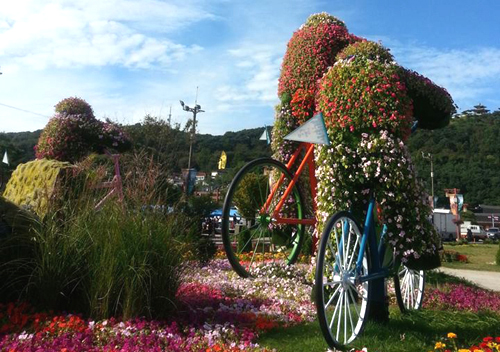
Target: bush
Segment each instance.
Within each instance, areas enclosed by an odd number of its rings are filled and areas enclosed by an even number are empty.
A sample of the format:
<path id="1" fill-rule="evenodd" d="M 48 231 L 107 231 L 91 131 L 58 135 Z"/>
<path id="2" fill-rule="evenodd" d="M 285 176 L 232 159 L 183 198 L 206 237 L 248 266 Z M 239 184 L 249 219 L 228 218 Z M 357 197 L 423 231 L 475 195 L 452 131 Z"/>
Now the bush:
<path id="1" fill-rule="evenodd" d="M 143 210 L 142 205 L 156 205 L 155 172 L 149 168 L 135 169 L 133 164 L 127 166 L 129 170 L 136 170 L 133 177 L 126 177 L 124 185 L 125 201 L 121 203 L 109 201 L 97 213 L 94 209 L 96 199 L 100 199 L 102 190 L 93 189 L 91 185 L 98 181 L 101 167 L 91 172 L 87 184 L 78 194 L 79 198 L 69 198 L 61 207 L 51 208 L 43 219 L 35 226 L 31 234 L 14 236 L 8 241 L 0 241 L 0 291 L 4 300 L 15 298 L 26 300 L 40 309 L 81 313 L 100 320 L 114 315 L 126 318 L 137 316 L 166 317 L 175 308 L 175 294 L 180 284 L 185 261 L 195 258 L 206 262 L 211 255 L 211 243 L 200 241 L 200 230 L 192 214 L 204 207 L 193 204 L 192 213 L 148 211 Z M 16 278 L 15 282 L 2 278 Z M 144 203 L 145 199 L 152 203 Z"/>
<path id="2" fill-rule="evenodd" d="M 496 265 L 499 265 L 500 267 L 500 246 L 499 244 L 499 249 L 497 250 L 496 257 Z"/>
<path id="3" fill-rule="evenodd" d="M 247 229 L 243 229 L 238 235 L 237 251 L 240 252 L 250 252 L 252 249 L 251 237 L 252 235 L 251 231 Z"/>
<path id="4" fill-rule="evenodd" d="M 458 262 L 467 263 L 469 262 L 467 256 L 459 253 L 459 252 L 452 250 L 445 250 L 440 253 L 441 255 L 441 260 L 445 262 Z"/>
<path id="5" fill-rule="evenodd" d="M 64 114 L 69 115 L 75 115 L 79 116 L 84 119 L 93 119 L 95 118 L 93 110 L 91 106 L 84 100 L 80 98 L 74 97 L 66 98 L 55 105 L 55 109 L 56 113 Z"/>
<path id="6" fill-rule="evenodd" d="M 112 149 L 121 152 L 128 150 L 132 146 L 129 137 L 122 131 L 120 127 L 108 121 L 103 123 L 95 118 L 93 111 L 90 105 L 82 99 L 76 98 L 68 98 L 63 100 L 56 105 L 56 114 L 51 118 L 42 132 L 36 147 L 36 157 L 40 159 L 44 158 L 75 163 L 81 160 L 92 152 L 101 152 L 105 149 Z"/>
<path id="7" fill-rule="evenodd" d="M 90 207 L 76 211 L 65 211 L 75 215 L 62 220 L 55 213 L 45 218 L 35 230 L 31 240 L 31 254 L 6 262 L 3 266 L 13 270 L 18 266 L 25 268 L 26 275 L 22 278 L 23 285 L 16 285 L 18 298 L 25 299 L 39 308 L 49 310 L 79 312 L 97 319 L 102 319 L 117 316 L 128 318 L 137 316 L 166 317 L 174 308 L 176 292 L 180 284 L 185 256 L 190 245 L 178 239 L 191 228 L 191 219 L 183 214 L 173 214 L 166 216 L 162 214 L 145 213 L 123 208 L 117 204 L 110 203 L 97 213 Z M 4 290 L 8 288 L 4 280 Z"/>

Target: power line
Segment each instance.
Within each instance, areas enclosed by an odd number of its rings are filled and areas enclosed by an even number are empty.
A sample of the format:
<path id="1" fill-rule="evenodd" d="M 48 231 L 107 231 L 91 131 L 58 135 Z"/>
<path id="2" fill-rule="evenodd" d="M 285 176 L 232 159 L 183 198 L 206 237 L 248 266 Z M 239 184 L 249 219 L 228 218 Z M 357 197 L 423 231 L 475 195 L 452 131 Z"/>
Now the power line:
<path id="1" fill-rule="evenodd" d="M 50 116 L 49 116 L 34 112 L 20 108 L 12 106 L 6 104 L 0 103 L 0 105 L 5 107 L 20 111 L 33 114 L 36 115 L 48 118 L 50 118 Z"/>

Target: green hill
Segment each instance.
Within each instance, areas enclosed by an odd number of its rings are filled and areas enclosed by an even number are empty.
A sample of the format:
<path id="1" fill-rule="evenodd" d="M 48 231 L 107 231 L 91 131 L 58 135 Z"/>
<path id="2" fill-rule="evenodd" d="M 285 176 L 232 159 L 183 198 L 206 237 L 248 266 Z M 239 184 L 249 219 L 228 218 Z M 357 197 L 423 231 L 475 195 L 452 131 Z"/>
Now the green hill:
<path id="1" fill-rule="evenodd" d="M 479 115 L 471 115 L 453 119 L 448 127 L 432 131 L 419 130 L 411 137 L 408 143 L 412 154 L 413 161 L 416 166 L 419 175 L 425 182 L 430 193 L 430 161 L 422 157 L 422 152 L 432 154 L 434 163 L 434 187 L 436 196 L 444 196 L 444 188 L 459 188 L 464 195 L 465 202 L 473 205 L 478 203 L 496 205 L 500 205 L 500 111 Z"/>
<path id="2" fill-rule="evenodd" d="M 500 111 L 456 118 L 445 128 L 433 131 L 419 130 L 409 139 L 408 144 L 419 176 L 425 183 L 430 194 L 431 189 L 430 170 L 430 160 L 422 158 L 422 152 L 432 154 L 434 165 L 434 187 L 436 196 L 444 196 L 444 188 L 459 188 L 464 195 L 466 202 L 473 205 L 478 203 L 496 205 L 500 205 Z M 227 167 L 234 172 L 247 162 L 255 158 L 271 155 L 271 151 L 265 142 L 258 140 L 264 128 L 257 128 L 233 132 L 226 132 L 222 137 L 205 134 L 197 135 L 194 149 L 192 165 L 200 171 L 209 172 L 216 169 L 221 152 L 226 151 L 228 158 Z M 135 151 L 146 150 L 153 154 L 157 162 L 170 172 L 178 172 L 188 164 L 189 134 L 178 126 L 171 127 L 165 121 L 146 116 L 144 122 L 124 127 L 134 140 Z M 41 131 L 14 133 L 0 133 L 0 154 L 7 146 L 11 162 L 11 170 L 21 162 L 25 162 L 34 158 L 33 148 Z"/>

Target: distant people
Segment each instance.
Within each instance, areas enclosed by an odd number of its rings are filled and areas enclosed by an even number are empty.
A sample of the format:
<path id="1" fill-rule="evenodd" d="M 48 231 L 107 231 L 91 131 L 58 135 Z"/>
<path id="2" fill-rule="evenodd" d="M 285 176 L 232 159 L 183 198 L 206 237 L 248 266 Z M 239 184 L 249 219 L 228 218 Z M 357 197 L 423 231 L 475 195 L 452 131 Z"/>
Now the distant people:
<path id="1" fill-rule="evenodd" d="M 468 242 L 472 242 L 473 241 L 473 237 L 472 233 L 471 228 L 468 228 L 467 231 L 467 240 Z"/>

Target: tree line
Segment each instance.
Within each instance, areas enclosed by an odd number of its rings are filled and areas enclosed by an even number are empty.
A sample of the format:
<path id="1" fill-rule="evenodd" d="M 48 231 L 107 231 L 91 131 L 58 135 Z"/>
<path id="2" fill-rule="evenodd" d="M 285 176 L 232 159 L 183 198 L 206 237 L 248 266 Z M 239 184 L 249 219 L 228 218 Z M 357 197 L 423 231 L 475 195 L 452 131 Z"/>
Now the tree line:
<path id="1" fill-rule="evenodd" d="M 492 113 L 479 103 L 474 109 L 467 110 L 453 118 L 446 128 L 435 130 L 419 130 L 407 141 L 417 173 L 424 183 L 429 193 L 431 192 L 430 159 L 422 157 L 422 153 L 432 155 L 434 170 L 434 183 L 435 195 L 440 197 L 439 203 L 445 204 L 444 188 L 459 188 L 464 196 L 465 202 L 474 205 L 481 204 L 500 205 L 500 109 Z M 131 153 L 146 152 L 168 173 L 179 173 L 182 169 L 187 167 L 190 141 L 190 126 L 171 125 L 164 120 L 147 115 L 140 123 L 123 127 L 133 141 L 134 146 Z M 247 162 L 255 158 L 272 155 L 267 143 L 258 139 L 263 134 L 264 128 L 255 128 L 234 132 L 227 132 L 222 135 L 199 134 L 195 136 L 192 165 L 198 170 L 209 173 L 216 170 L 221 153 L 225 151 L 227 155 L 227 180 Z M 9 173 L 19 164 L 34 159 L 33 148 L 36 144 L 41 130 L 31 132 L 9 133 L 0 133 L 0 153 L 7 149 L 11 163 L 8 169 Z"/>

